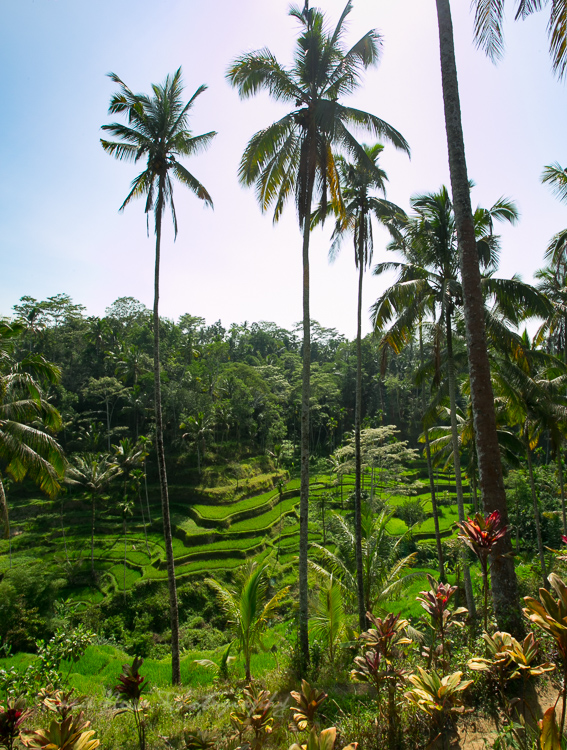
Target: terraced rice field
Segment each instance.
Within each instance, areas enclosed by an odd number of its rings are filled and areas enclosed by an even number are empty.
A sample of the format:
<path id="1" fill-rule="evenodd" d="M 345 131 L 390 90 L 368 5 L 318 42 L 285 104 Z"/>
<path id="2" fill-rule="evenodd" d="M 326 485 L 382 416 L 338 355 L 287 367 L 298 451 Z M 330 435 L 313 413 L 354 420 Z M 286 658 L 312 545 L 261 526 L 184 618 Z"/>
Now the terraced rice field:
<path id="1" fill-rule="evenodd" d="M 199 498 L 183 497 L 180 487 L 176 487 L 172 504 L 173 544 L 177 577 L 182 578 L 236 569 L 248 558 L 263 559 L 271 553 L 284 565 L 294 564 L 299 546 L 299 479 L 292 479 L 286 483 L 281 493 L 277 488 L 250 496 L 219 502 L 220 492 L 208 503 Z M 125 540 L 121 516 L 115 504 L 100 502 L 97 511 L 94 551 L 96 569 L 99 573 L 100 587 L 95 590 L 81 583 L 67 593 L 72 599 L 85 602 L 99 601 L 109 590 L 120 591 L 131 588 L 137 581 L 165 579 L 167 575 L 157 492 L 156 487 L 150 509 L 153 522 L 144 527 L 141 506 L 128 521 Z M 90 504 L 77 498 L 66 498 L 61 518 L 61 504 L 44 499 L 24 498 L 11 501 L 12 520 L 15 531 L 11 547 L 11 565 L 16 566 L 41 561 L 43 565 L 66 567 L 86 575 L 90 569 Z M 315 506 L 319 507 L 324 492 L 326 512 L 348 513 L 348 498 L 354 487 L 354 476 L 343 476 L 342 489 L 327 475 L 312 477 L 311 494 Z M 442 502 L 440 524 L 443 535 L 452 535 L 457 518 L 454 478 L 446 474 L 439 474 L 436 479 L 438 497 Z M 407 473 L 411 481 L 419 480 L 411 496 L 421 499 L 426 514 L 431 515 L 431 502 L 425 466 L 417 463 Z M 396 494 L 392 488 L 376 487 L 376 492 L 394 509 L 408 501 L 408 494 Z M 434 534 L 433 518 L 429 517 L 412 531 L 421 540 L 433 539 Z M 10 549 L 7 540 L 0 540 L 0 571 L 10 566 Z M 402 535 L 408 531 L 405 521 L 395 517 L 389 522 L 388 530 L 391 535 Z M 320 521 L 310 523 L 309 541 L 322 543 L 322 530 Z M 371 486 L 370 475 L 366 475 L 364 485 L 367 492 Z M 272 478 L 275 485 L 278 477 L 275 473 Z"/>

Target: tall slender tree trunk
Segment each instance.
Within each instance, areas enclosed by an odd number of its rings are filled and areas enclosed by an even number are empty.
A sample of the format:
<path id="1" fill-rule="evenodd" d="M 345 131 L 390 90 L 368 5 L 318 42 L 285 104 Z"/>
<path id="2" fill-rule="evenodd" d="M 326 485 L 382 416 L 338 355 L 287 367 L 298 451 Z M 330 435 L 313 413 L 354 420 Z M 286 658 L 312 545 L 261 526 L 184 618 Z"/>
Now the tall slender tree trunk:
<path id="1" fill-rule="evenodd" d="M 423 419 L 423 425 L 425 441 L 426 455 L 431 498 L 438 560 L 440 581 L 445 581 L 444 563 L 442 546 L 440 533 L 438 509 L 432 466 L 428 427 L 425 422 L 426 402 L 425 384 L 423 383 L 421 391 Z M 421 367 L 423 370 L 424 360 L 422 326 L 420 321 L 419 332 L 420 360 Z"/>
<path id="2" fill-rule="evenodd" d="M 146 502 L 148 514 L 148 520 L 150 524 L 152 523 L 150 507 L 149 501 L 149 497 L 147 479 L 147 463 L 144 458 L 144 478 L 145 492 Z"/>
<path id="3" fill-rule="evenodd" d="M 451 315 L 448 306 L 445 312 L 446 318 L 447 360 L 448 379 L 450 403 L 450 414 L 454 469 L 459 521 L 461 523 L 465 522 L 464 503 L 460 458 L 460 451 L 456 415 L 456 386 L 453 353 Z M 476 620 L 476 611 L 469 565 L 467 561 L 467 548 L 463 546 L 461 554 L 463 566 L 463 577 L 468 610 L 473 627 Z"/>
<path id="4" fill-rule="evenodd" d="M 563 535 L 567 535 L 567 518 L 565 498 L 565 493 L 561 449 L 561 443 L 559 442 L 556 451 L 556 459 L 558 470 L 558 475 L 560 487 L 560 491 L 562 514 Z"/>
<path id="5" fill-rule="evenodd" d="M 69 566 L 69 558 L 67 545 L 66 541 L 66 537 L 63 519 L 63 500 L 61 500 L 60 507 L 60 519 L 61 525 L 64 544 L 66 561 Z"/>
<path id="6" fill-rule="evenodd" d="M 96 494 L 92 493 L 91 498 L 92 513 L 91 522 L 91 574 L 94 580 L 95 571 L 94 566 L 94 544 L 95 522 L 95 495 Z"/>
<path id="7" fill-rule="evenodd" d="M 508 515 L 496 426 L 485 331 L 484 308 L 480 284 L 480 277 L 463 138 L 450 4 L 448 0 L 436 0 L 439 31 L 441 68 L 450 171 L 456 227 L 458 237 L 463 293 L 463 299 L 474 425 L 476 437 L 480 488 L 485 512 L 499 511 L 503 524 L 508 525 Z M 523 628 L 518 589 L 513 560 L 508 554 L 513 550 L 508 533 L 495 547 L 491 555 L 491 571 L 492 593 L 495 613 L 499 629 L 520 634 Z"/>
<path id="8" fill-rule="evenodd" d="M 299 640 L 301 659 L 301 676 L 304 677 L 309 663 L 308 613 L 308 531 L 309 509 L 309 465 L 310 447 L 309 443 L 310 423 L 310 366 L 311 362 L 310 325 L 310 285 L 309 262 L 310 220 L 313 185 L 310 181 L 303 223 L 303 244 L 302 253 L 303 275 L 303 346 L 302 369 L 301 423 L 300 454 L 301 471 L 300 486 L 300 524 L 299 557 Z"/>
<path id="9" fill-rule="evenodd" d="M 151 560 L 151 556 L 148 543 L 146 522 L 145 519 L 144 508 L 141 494 L 138 483 L 138 497 L 141 511 L 145 540 L 146 549 L 148 557 L 148 560 Z"/>
<path id="10" fill-rule="evenodd" d="M 9 540 L 10 536 L 10 532 L 9 515 L 6 497 L 1 475 L 0 476 L 0 512 L 2 520 L 4 527 L 4 538 Z"/>
<path id="11" fill-rule="evenodd" d="M 123 522 L 124 546 L 124 558 L 123 581 L 123 591 L 124 599 L 126 596 L 126 571 L 127 549 L 127 534 L 126 519 L 124 515 Z"/>
<path id="12" fill-rule="evenodd" d="M 362 463 L 361 458 L 361 426 L 362 392 L 361 318 L 364 265 L 361 249 L 357 248 L 359 272 L 357 306 L 357 331 L 356 348 L 357 362 L 355 408 L 355 549 L 358 615 L 360 632 L 366 631 L 366 612 L 364 590 L 362 553 L 361 488 Z"/>
<path id="13" fill-rule="evenodd" d="M 180 683 L 179 624 L 178 605 L 176 589 L 175 571 L 169 505 L 168 488 L 163 436 L 163 427 L 161 397 L 160 362 L 159 309 L 159 281 L 161 238 L 161 224 L 163 209 L 163 177 L 160 176 L 158 204 L 156 210 L 156 249 L 153 320 L 154 326 L 154 376 L 155 398 L 156 447 L 161 499 L 165 547 L 167 564 L 170 610 L 172 661 L 172 684 L 176 685 Z"/>
<path id="14" fill-rule="evenodd" d="M 11 536 L 9 518 L 9 514 L 6 497 L 1 474 L 0 477 L 0 513 L 1 513 L 4 526 L 4 538 L 8 540 L 9 544 L 9 567 L 12 568 L 12 557 Z"/>
<path id="15" fill-rule="evenodd" d="M 532 452 L 529 443 L 529 437 L 525 435 L 525 440 L 529 477 L 536 531 L 537 543 L 543 583 L 544 588 L 549 589 L 549 583 L 547 579 L 547 572 L 545 560 L 544 546 L 542 538 L 539 509 L 533 471 Z"/>

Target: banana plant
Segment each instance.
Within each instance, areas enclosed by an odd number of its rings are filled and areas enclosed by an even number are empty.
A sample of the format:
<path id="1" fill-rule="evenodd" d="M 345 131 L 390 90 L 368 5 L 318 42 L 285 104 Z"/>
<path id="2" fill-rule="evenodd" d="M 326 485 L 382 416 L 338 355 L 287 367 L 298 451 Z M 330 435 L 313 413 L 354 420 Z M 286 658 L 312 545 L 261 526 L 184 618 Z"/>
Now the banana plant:
<path id="1" fill-rule="evenodd" d="M 484 630 L 487 631 L 488 592 L 488 580 L 489 560 L 497 542 L 507 534 L 507 527 L 501 523 L 500 511 L 496 510 L 485 517 L 482 513 L 478 512 L 474 517 L 457 524 L 460 530 L 458 536 L 474 553 L 478 557 L 481 567 L 483 583 L 483 604 Z"/>

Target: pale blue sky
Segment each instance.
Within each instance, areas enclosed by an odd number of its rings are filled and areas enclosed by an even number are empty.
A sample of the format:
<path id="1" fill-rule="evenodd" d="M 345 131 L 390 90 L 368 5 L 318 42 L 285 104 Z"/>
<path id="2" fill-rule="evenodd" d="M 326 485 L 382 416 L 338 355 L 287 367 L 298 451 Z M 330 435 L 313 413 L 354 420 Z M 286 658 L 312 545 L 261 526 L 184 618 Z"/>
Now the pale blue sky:
<path id="1" fill-rule="evenodd" d="M 300 238 L 292 204 L 276 227 L 260 213 L 253 192 L 239 187 L 235 171 L 249 136 L 284 112 L 263 96 L 242 103 L 223 78 L 229 62 L 240 53 L 267 45 L 283 64 L 290 62 L 297 25 L 287 14 L 288 0 L 199 3 L 189 0 L 2 0 L 0 39 L 1 98 L 0 183 L 0 315 L 6 315 L 24 293 L 41 299 L 64 291 L 97 316 L 119 296 L 133 296 L 152 306 L 154 237 L 147 238 L 143 201 L 117 213 L 137 168 L 117 162 L 104 153 L 98 143 L 114 84 L 104 75 L 113 70 L 135 91 L 146 91 L 182 64 L 187 97 L 203 82 L 210 88 L 197 100 L 191 125 L 195 133 L 213 130 L 220 132 L 208 152 L 186 164 L 214 196 L 215 212 L 204 210 L 194 197 L 176 189 L 180 236 L 174 245 L 169 226 L 164 239 L 161 312 L 174 319 L 185 312 L 228 323 L 270 319 L 288 327 L 301 318 Z M 542 263 L 548 238 L 567 224 L 567 211 L 538 180 L 544 165 L 556 161 L 567 165 L 565 85 L 553 79 L 548 58 L 544 15 L 507 26 L 507 57 L 495 68 L 472 45 L 472 21 L 466 0 L 452 1 L 469 172 L 477 185 L 472 200 L 488 206 L 503 194 L 517 200 L 522 216 L 519 226 L 504 230 L 501 275 L 519 272 L 527 281 Z M 347 40 L 352 43 L 372 27 L 384 34 L 383 63 L 366 74 L 364 86 L 349 102 L 383 117 L 403 133 L 412 147 L 412 161 L 387 148 L 382 162 L 390 177 L 388 197 L 407 209 L 411 193 L 436 190 L 448 179 L 434 0 L 354 0 Z M 354 335 L 356 282 L 351 247 L 345 243 L 341 257 L 332 267 L 327 264 L 329 228 L 315 233 L 312 245 L 312 317 L 350 336 Z M 382 281 L 368 276 L 364 306 L 368 308 L 382 289 Z M 320 0 L 333 25 L 344 6 L 344 0 Z M 375 260 L 384 259 L 383 236 L 376 234 Z"/>

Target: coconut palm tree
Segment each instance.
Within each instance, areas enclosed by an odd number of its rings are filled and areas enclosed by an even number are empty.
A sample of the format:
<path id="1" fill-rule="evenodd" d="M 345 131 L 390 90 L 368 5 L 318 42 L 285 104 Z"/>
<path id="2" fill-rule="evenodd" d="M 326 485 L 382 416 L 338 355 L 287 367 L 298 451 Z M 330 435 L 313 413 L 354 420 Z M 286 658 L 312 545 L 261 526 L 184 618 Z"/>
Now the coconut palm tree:
<path id="1" fill-rule="evenodd" d="M 347 235 L 353 236 L 355 266 L 358 272 L 357 323 L 356 348 L 357 360 L 354 437 L 355 441 L 355 545 L 357 565 L 358 615 L 361 632 L 367 627 L 363 588 L 361 510 L 361 445 L 360 441 L 362 412 L 362 295 L 364 274 L 372 262 L 373 250 L 372 219 L 385 226 L 395 235 L 397 227 L 405 217 L 405 212 L 398 206 L 380 197 L 372 195 L 373 190 L 384 194 L 387 175 L 378 165 L 378 159 L 384 147 L 378 143 L 371 146 L 363 145 L 365 158 L 353 161 L 339 155 L 336 160 L 345 212 L 336 219 L 329 256 L 333 262 L 338 255 L 344 239 Z M 316 213 L 316 222 L 320 215 Z"/>
<path id="2" fill-rule="evenodd" d="M 456 411 L 457 387 L 453 349 L 453 327 L 454 316 L 463 303 L 463 290 L 459 271 L 455 215 L 448 190 L 444 185 L 439 192 L 414 196 L 410 202 L 415 213 L 408 221 L 404 232 L 400 239 L 391 243 L 390 248 L 400 251 L 407 259 L 406 263 L 393 262 L 379 263 L 373 271 L 378 275 L 393 268 L 399 272 L 398 280 L 377 301 L 373 307 L 374 328 L 381 331 L 397 315 L 395 322 L 383 338 L 383 345 L 388 344 L 397 352 L 411 340 L 412 332 L 425 317 L 432 315 L 435 321 L 435 337 L 439 348 L 444 337 L 446 348 L 446 362 L 453 445 L 453 455 L 459 522 L 465 521 Z M 498 238 L 492 233 L 495 220 L 513 222 L 517 219 L 517 211 L 513 203 L 501 198 L 489 209 L 477 208 L 474 217 L 476 251 L 485 268 L 494 268 L 498 253 Z M 485 280 L 486 291 L 503 298 L 502 286 L 509 292 L 516 290 L 517 282 L 489 278 Z M 474 599 L 469 569 L 464 565 L 464 578 L 469 614 L 474 618 Z"/>
<path id="3" fill-rule="evenodd" d="M 543 323 L 536 333 L 534 340 L 535 346 L 545 343 L 547 350 L 562 358 L 567 365 L 567 259 L 536 271 L 534 275 L 538 281 L 537 289 L 547 297 L 552 307 L 551 313 Z"/>
<path id="4" fill-rule="evenodd" d="M 381 603 L 397 595 L 416 578 L 424 577 L 423 573 L 408 571 L 415 559 L 415 553 L 399 558 L 398 549 L 403 539 L 403 535 L 394 540 L 387 530 L 387 526 L 394 513 L 384 510 L 378 516 L 372 512 L 371 504 L 362 502 L 362 519 L 364 602 L 367 613 L 377 611 L 383 615 Z M 336 544 L 334 552 L 316 543 L 312 544 L 317 560 L 310 560 L 309 564 L 319 577 L 328 582 L 332 579 L 340 586 L 344 600 L 350 606 L 357 608 L 357 569 L 354 551 L 355 534 L 352 526 L 340 513 L 333 513 L 331 522 Z"/>
<path id="5" fill-rule="evenodd" d="M 140 440 L 135 442 L 129 438 L 125 438 L 120 441 L 119 446 L 114 446 L 113 450 L 114 454 L 114 461 L 120 468 L 123 478 L 123 497 L 125 503 L 132 490 L 137 494 L 140 505 L 147 553 L 150 558 L 144 509 L 141 494 L 141 479 L 144 474 L 141 467 L 145 465 L 145 461 L 148 455 L 147 447 L 146 443 Z"/>
<path id="6" fill-rule="evenodd" d="M 46 400 L 41 383 L 57 383 L 60 377 L 60 370 L 39 355 L 29 354 L 18 363 L 12 356 L 13 345 L 26 328 L 18 323 L 0 322 L 0 514 L 4 527 L 4 537 L 10 540 L 9 515 L 5 489 L 2 476 L 7 476 L 18 482 L 27 477 L 33 481 L 50 497 L 55 497 L 59 491 L 66 464 L 62 449 L 51 433 L 55 432 L 62 426 L 60 413 Z"/>
<path id="7" fill-rule="evenodd" d="M 188 128 L 189 113 L 197 97 L 207 88 L 201 85 L 186 104 L 182 101 L 183 88 L 180 68 L 171 76 L 167 76 L 162 85 L 152 85 L 152 95 L 136 94 L 114 73 L 108 75 L 120 88 L 111 98 L 109 114 L 124 114 L 128 125 L 117 123 L 102 126 L 116 141 L 100 140 L 104 150 L 118 159 L 137 162 L 146 158 L 146 167 L 134 180 L 120 210 L 124 209 L 133 199 L 145 196 L 145 213 L 154 215 L 156 241 L 153 318 L 154 330 L 154 370 L 156 445 L 167 563 L 172 635 L 172 682 L 177 685 L 180 681 L 179 642 L 179 623 L 166 468 L 163 437 L 160 370 L 159 305 L 159 284 L 162 217 L 168 203 L 171 209 L 175 235 L 177 235 L 177 220 L 173 198 L 173 178 L 178 180 L 208 206 L 212 207 L 212 199 L 203 185 L 178 161 L 178 157 L 188 157 L 205 149 L 217 133 L 211 131 L 194 137 Z"/>
<path id="8" fill-rule="evenodd" d="M 303 352 L 301 415 L 301 479 L 300 502 L 299 601 L 300 645 L 304 668 L 309 661 L 307 557 L 308 535 L 310 363 L 309 246 L 313 198 L 318 195 L 324 209 L 329 193 L 337 214 L 343 211 L 333 146 L 354 157 L 364 157 L 364 151 L 350 131 L 350 127 L 361 128 L 409 153 L 408 144 L 398 131 L 376 116 L 343 105 L 340 100 L 359 86 L 361 71 L 379 61 L 381 39 L 375 31 L 369 31 L 350 50 L 344 46 L 345 20 L 353 7 L 349 0 L 334 30 L 327 31 L 324 15 L 305 0 L 304 8 L 290 7 L 290 15 L 299 21 L 301 31 L 296 46 L 293 66 L 285 69 L 267 49 L 244 54 L 231 64 L 226 77 L 244 99 L 264 89 L 276 100 L 292 104 L 294 109 L 275 123 L 256 133 L 248 143 L 240 163 L 239 176 L 243 185 L 254 186 L 263 211 L 274 205 L 274 221 L 279 220 L 288 197 L 294 195 L 300 228 L 303 233 L 302 257 L 303 265 Z"/>
<path id="9" fill-rule="evenodd" d="M 545 5 L 551 5 L 548 27 L 549 42 L 553 68 L 560 79 L 564 77 L 567 67 L 567 0 L 515 0 L 515 20 L 522 19 L 539 10 Z M 475 39 L 478 46 L 484 49 L 487 54 L 492 60 L 496 60 L 502 56 L 504 50 L 503 27 L 504 14 L 506 3 L 502 0 L 473 0 L 472 6 L 475 10 Z"/>
<path id="10" fill-rule="evenodd" d="M 543 586 L 549 589 L 544 547 L 541 534 L 540 517 L 533 468 L 533 453 L 544 430 L 551 430 L 557 443 L 557 434 L 562 432 L 560 425 L 567 419 L 567 409 L 564 398 L 553 398 L 558 390 L 563 390 L 567 377 L 561 362 L 551 355 L 533 349 L 527 333 L 523 333 L 523 345 L 521 355 L 515 359 L 502 357 L 494 371 L 495 389 L 506 400 L 510 422 L 519 426 L 527 460 Z"/>
<path id="11" fill-rule="evenodd" d="M 95 577 L 94 560 L 94 542 L 96 515 L 96 502 L 112 481 L 120 475 L 121 471 L 117 463 L 113 462 L 110 456 L 101 454 L 86 453 L 82 455 L 75 455 L 67 469 L 65 480 L 66 484 L 81 488 L 89 497 L 91 504 L 91 576 Z"/>
<path id="12" fill-rule="evenodd" d="M 262 644 L 262 636 L 281 601 L 288 593 L 289 587 L 284 588 L 268 600 L 268 581 L 266 565 L 253 561 L 242 571 L 241 578 L 236 587 L 229 588 L 212 579 L 206 579 L 206 583 L 214 590 L 220 605 L 228 617 L 230 625 L 238 641 L 245 663 L 246 681 L 251 682 L 251 655 L 258 646 Z"/>
<path id="13" fill-rule="evenodd" d="M 451 185 L 459 250 L 463 296 L 463 309 L 471 386 L 471 396 L 477 442 L 480 487 L 486 514 L 498 509 L 504 526 L 509 522 L 493 404 L 492 385 L 484 321 L 483 298 L 464 143 L 451 14 L 450 0 L 436 0 L 439 35 L 442 83 Z M 518 588 L 511 552 L 511 543 L 508 534 L 498 542 L 493 551 L 491 562 L 493 603 L 499 627 L 519 633 L 523 630 L 522 614 L 520 610 Z"/>

